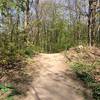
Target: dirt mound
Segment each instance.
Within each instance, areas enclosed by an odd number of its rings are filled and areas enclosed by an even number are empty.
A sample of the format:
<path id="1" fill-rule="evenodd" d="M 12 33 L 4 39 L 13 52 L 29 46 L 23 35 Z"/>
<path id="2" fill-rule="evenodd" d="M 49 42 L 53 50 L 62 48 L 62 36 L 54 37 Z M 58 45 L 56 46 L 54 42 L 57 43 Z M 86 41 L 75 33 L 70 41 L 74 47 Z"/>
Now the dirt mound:
<path id="1" fill-rule="evenodd" d="M 78 61 L 83 60 L 87 62 L 94 62 L 96 60 L 100 60 L 100 49 L 95 47 L 85 47 L 81 46 L 81 48 L 79 45 L 78 47 L 69 49 L 66 54 L 67 59 L 70 61 Z"/>
<path id="2" fill-rule="evenodd" d="M 100 48 L 93 47 L 89 47 L 77 46 L 79 47 L 69 49 L 66 54 L 66 58 L 67 58 L 69 62 L 83 62 L 85 64 L 91 64 L 91 66 L 93 65 L 96 67 L 93 69 L 93 73 L 92 71 L 94 78 L 95 76 L 96 81 L 99 81 L 100 83 Z"/>

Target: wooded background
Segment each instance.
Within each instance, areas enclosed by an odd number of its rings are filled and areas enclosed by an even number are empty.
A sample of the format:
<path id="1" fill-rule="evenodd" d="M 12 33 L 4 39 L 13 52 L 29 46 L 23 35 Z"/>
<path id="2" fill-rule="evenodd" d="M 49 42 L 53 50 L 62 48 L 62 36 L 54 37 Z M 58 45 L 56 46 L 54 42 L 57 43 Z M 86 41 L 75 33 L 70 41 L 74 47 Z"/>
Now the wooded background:
<path id="1" fill-rule="evenodd" d="M 58 52 L 63 50 L 68 49 L 73 46 L 82 45 L 96 46 L 100 46 L 100 24 L 99 26 L 100 18 L 99 20 L 100 14 L 100 1 L 98 0 L 0 0 L 0 52 L 3 56 L 4 58 L 4 55 L 15 55 L 18 53 L 24 53 L 22 52 L 28 53 L 30 50 L 31 52 L 30 48 L 34 49 L 38 49 L 42 51 L 43 52 Z"/>

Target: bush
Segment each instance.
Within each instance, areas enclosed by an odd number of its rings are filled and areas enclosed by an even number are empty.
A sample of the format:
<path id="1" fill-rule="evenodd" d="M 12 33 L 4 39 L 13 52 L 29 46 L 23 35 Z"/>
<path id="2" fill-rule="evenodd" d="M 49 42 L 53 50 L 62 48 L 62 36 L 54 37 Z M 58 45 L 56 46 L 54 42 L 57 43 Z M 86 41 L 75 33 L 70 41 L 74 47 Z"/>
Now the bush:
<path id="1" fill-rule="evenodd" d="M 100 83 L 98 84 L 96 84 L 96 85 L 92 87 L 93 96 L 95 100 L 100 100 Z"/>
<path id="2" fill-rule="evenodd" d="M 15 87 L 14 88 L 12 84 L 10 84 L 10 83 L 5 85 L 0 83 L 0 93 L 2 93 L 0 100 L 14 100 L 14 96 L 18 95 L 22 95 L 21 94 Z"/>
<path id="3" fill-rule="evenodd" d="M 29 42 L 28 44 L 27 42 L 25 49 L 22 50 L 23 55 L 29 57 L 31 57 L 35 54 L 41 51 L 41 49 L 37 46 L 36 46 Z"/>
<path id="4" fill-rule="evenodd" d="M 96 68 L 97 65 L 95 65 L 99 63 L 95 62 L 94 64 L 87 64 L 83 62 L 76 62 L 71 65 L 72 69 L 76 72 L 77 76 L 86 84 L 86 86 L 92 89 L 93 98 L 96 100 L 100 100 L 100 83 L 97 81 L 96 81 L 93 73 Z"/>

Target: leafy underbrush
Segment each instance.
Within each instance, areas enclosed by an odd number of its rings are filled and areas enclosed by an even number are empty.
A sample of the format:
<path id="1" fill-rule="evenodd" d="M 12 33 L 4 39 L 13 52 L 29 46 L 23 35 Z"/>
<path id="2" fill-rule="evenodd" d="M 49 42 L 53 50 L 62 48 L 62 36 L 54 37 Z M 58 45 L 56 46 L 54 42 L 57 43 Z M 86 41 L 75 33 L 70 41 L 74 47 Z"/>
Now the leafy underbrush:
<path id="1" fill-rule="evenodd" d="M 0 83 L 0 100 L 15 100 L 12 98 L 16 95 L 21 95 L 20 91 L 19 93 L 16 88 L 14 88 L 12 84 L 7 84 L 5 85 Z"/>
<path id="2" fill-rule="evenodd" d="M 18 57 L 20 56 L 12 56 L 11 58 L 11 55 L 9 59 L 9 57 L 5 57 L 5 59 L 2 59 L 0 62 L 0 100 L 13 100 L 13 98 L 16 94 L 17 95 L 18 92 L 17 92 L 16 88 L 12 87 L 14 86 L 8 81 L 12 81 L 12 78 L 15 78 L 16 72 L 21 71 L 25 64 L 23 61 L 23 57 L 22 56 Z"/>
<path id="3" fill-rule="evenodd" d="M 89 63 L 91 64 L 84 62 L 80 62 L 82 61 L 78 62 L 75 62 L 71 65 L 72 69 L 76 72 L 77 76 L 85 83 L 88 88 L 92 89 L 92 95 L 95 100 L 100 100 L 100 61 L 96 61 L 93 63 Z"/>
<path id="4" fill-rule="evenodd" d="M 36 54 L 40 52 L 41 52 L 41 48 L 32 44 L 33 43 L 28 43 L 25 49 L 23 50 L 22 51 L 24 56 L 27 57 L 31 57 Z"/>
<path id="5" fill-rule="evenodd" d="M 21 75 L 25 72 L 26 75 L 25 68 L 25 67 L 27 63 L 26 61 L 28 57 L 33 57 L 37 52 L 38 54 L 39 49 L 32 44 L 30 43 L 26 43 L 28 44 L 25 44 L 23 48 L 19 49 L 17 49 L 14 47 L 10 49 L 8 49 L 0 50 L 0 100 L 13 100 L 13 97 L 18 94 L 18 91 L 14 87 L 9 85 L 9 84 L 10 82 L 8 81 L 11 81 L 11 83 L 14 83 L 14 80 L 19 80 L 18 82 L 21 83 L 20 81 L 21 80 L 25 81 L 23 80 L 27 79 L 28 74 L 27 76 L 23 75 L 25 76 Z M 28 80 L 27 82 L 24 84 L 27 84 Z M 4 85 L 7 84 L 8 84 L 8 85 Z M 18 76 L 18 79 L 17 78 Z"/>

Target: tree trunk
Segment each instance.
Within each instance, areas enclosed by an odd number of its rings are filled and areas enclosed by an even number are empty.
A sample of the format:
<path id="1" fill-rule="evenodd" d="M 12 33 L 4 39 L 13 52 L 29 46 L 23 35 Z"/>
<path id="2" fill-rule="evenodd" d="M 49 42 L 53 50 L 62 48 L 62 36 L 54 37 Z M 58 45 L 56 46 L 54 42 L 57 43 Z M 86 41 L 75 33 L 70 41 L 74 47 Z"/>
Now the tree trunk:
<path id="1" fill-rule="evenodd" d="M 36 38 L 36 44 L 39 44 L 39 32 L 40 34 L 39 30 L 40 32 L 39 27 L 39 0 L 35 0 L 35 7 L 36 19 L 37 23 L 36 21 L 37 25 L 37 29 Z"/>
<path id="2" fill-rule="evenodd" d="M 94 46 L 95 45 L 96 33 L 95 27 L 96 25 L 96 10 L 97 0 L 89 0 L 89 9 L 88 22 L 88 42 L 89 46 Z"/>
<path id="3" fill-rule="evenodd" d="M 24 25 L 25 31 L 28 27 L 29 23 L 29 0 L 25 0 L 25 20 Z"/>

